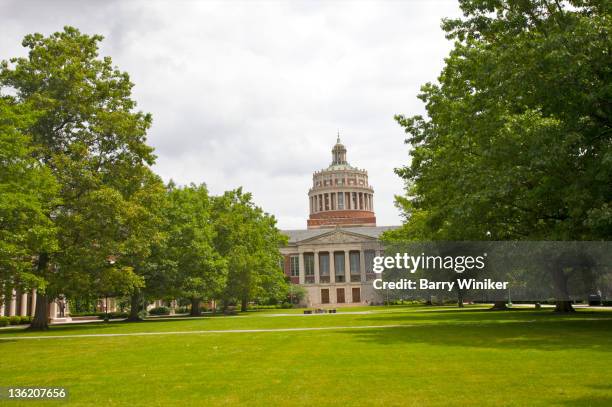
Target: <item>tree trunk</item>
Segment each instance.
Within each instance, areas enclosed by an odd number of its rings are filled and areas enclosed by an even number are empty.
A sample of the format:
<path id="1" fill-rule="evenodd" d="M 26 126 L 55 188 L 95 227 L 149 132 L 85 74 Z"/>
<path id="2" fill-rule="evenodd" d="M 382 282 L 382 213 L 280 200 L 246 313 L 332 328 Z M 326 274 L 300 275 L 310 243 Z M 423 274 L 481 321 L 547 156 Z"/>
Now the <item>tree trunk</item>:
<path id="1" fill-rule="evenodd" d="M 244 297 L 241 300 L 241 312 L 246 312 L 247 310 L 248 302 L 248 298 Z"/>
<path id="2" fill-rule="evenodd" d="M 40 291 L 37 291 L 36 304 L 34 316 L 29 329 L 34 330 L 47 330 L 49 327 L 48 307 L 51 300 L 48 296 Z M 39 276 L 43 276 L 46 274 L 48 265 L 49 257 L 47 253 L 41 253 L 39 256 L 37 266 L 37 271 Z"/>
<path id="3" fill-rule="evenodd" d="M 565 274 L 561 266 L 557 265 L 557 266 L 553 272 L 553 277 L 556 291 L 555 295 L 556 299 L 556 306 L 554 312 L 565 313 L 575 312 L 575 311 L 570 300 L 567 279 L 568 278 Z"/>
<path id="4" fill-rule="evenodd" d="M 49 304 L 53 301 L 48 299 L 47 295 L 43 294 L 37 293 L 36 301 L 35 314 L 29 329 L 34 330 L 47 330 L 49 327 L 49 318 L 48 314 L 49 310 Z"/>
<path id="5" fill-rule="evenodd" d="M 564 301 L 556 301 L 556 306 L 554 312 L 564 313 L 568 313 L 575 312 L 575 310 L 572 305 L 572 302 L 567 300 L 562 300 Z"/>
<path id="6" fill-rule="evenodd" d="M 464 306 L 463 302 L 464 302 L 463 292 L 461 290 L 457 290 L 457 304 L 459 308 L 463 308 Z"/>
<path id="7" fill-rule="evenodd" d="M 200 316 L 201 314 L 200 303 L 200 299 L 198 298 L 192 298 L 191 301 L 191 308 L 190 315 L 193 316 Z"/>
<path id="8" fill-rule="evenodd" d="M 491 310 L 507 310 L 506 301 L 504 300 L 497 300 L 493 302 L 495 303 L 494 304 L 492 308 L 489 309 Z"/>
<path id="9" fill-rule="evenodd" d="M 128 317 L 128 321 L 134 321 L 134 322 L 143 320 L 140 317 L 139 312 L 140 314 L 140 310 L 141 300 L 140 293 L 135 293 L 131 295 L 130 300 L 130 312 Z"/>

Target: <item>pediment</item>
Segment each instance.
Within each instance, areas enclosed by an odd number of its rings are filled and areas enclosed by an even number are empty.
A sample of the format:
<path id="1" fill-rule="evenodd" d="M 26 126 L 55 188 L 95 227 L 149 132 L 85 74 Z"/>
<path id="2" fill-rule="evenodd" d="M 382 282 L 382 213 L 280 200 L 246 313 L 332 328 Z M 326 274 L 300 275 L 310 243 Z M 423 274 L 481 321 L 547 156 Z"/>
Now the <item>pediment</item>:
<path id="1" fill-rule="evenodd" d="M 318 244 L 350 243 L 357 243 L 371 241 L 376 241 L 377 239 L 370 236 L 339 230 L 334 230 L 327 233 L 311 238 L 302 241 L 299 243 Z"/>

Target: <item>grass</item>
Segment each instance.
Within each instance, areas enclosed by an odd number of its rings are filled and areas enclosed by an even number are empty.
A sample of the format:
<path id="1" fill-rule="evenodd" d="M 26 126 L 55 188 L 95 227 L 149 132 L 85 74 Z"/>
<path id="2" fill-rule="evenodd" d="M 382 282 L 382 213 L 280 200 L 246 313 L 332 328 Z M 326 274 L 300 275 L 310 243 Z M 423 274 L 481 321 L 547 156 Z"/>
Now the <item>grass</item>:
<path id="1" fill-rule="evenodd" d="M 345 313 L 307 316 L 288 315 L 274 316 L 285 310 L 259 311 L 233 317 L 163 320 L 138 323 L 100 323 L 84 325 L 55 326 L 42 335 L 75 335 L 69 338 L 19 340 L 14 338 L 42 334 L 12 329 L 0 331 L 0 367 L 0 386 L 66 386 L 70 393 L 70 405 L 289 405 L 316 405 L 445 406 L 449 405 L 540 406 L 612 406 L 612 312 L 581 310 L 573 315 L 556 315 L 548 311 L 520 310 L 492 312 L 476 307 L 460 310 L 449 307 L 370 307 L 365 309 L 344 309 Z M 374 326 L 397 325 L 402 327 L 237 333 L 201 333 L 182 335 L 78 337 L 78 335 L 215 330 Z M 62 402 L 51 401 L 43 404 L 57 405 Z M 6 405 L 20 405 L 12 400 Z"/>

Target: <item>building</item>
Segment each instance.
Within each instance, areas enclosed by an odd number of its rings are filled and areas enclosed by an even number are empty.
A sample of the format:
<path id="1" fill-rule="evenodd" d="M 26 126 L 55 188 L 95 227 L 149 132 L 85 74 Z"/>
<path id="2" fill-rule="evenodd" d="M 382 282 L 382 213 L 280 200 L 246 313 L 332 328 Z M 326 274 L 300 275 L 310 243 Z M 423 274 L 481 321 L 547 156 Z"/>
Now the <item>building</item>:
<path id="1" fill-rule="evenodd" d="M 13 289 L 6 298 L 0 297 L 0 316 L 34 316 L 37 298 L 36 289 L 24 291 L 20 291 Z M 48 310 L 48 317 L 51 322 L 68 322 L 71 320 L 68 305 L 68 301 L 62 298 L 58 298 L 49 305 Z"/>
<path id="2" fill-rule="evenodd" d="M 302 304 L 308 306 L 331 306 L 380 303 L 382 300 L 372 285 L 375 275 L 372 271 L 373 258 L 384 250 L 378 237 L 385 231 L 396 227 L 377 227 L 374 209 L 374 191 L 368 180 L 368 171 L 351 166 L 347 161 L 347 150 L 338 138 L 332 149 L 332 161 L 328 168 L 313 173 L 313 184 L 308 193 L 309 203 L 309 217 L 307 221 L 307 229 L 282 231 L 289 237 L 288 245 L 280 250 L 284 257 L 284 271 L 293 284 L 301 285 L 306 289 L 307 295 Z"/>

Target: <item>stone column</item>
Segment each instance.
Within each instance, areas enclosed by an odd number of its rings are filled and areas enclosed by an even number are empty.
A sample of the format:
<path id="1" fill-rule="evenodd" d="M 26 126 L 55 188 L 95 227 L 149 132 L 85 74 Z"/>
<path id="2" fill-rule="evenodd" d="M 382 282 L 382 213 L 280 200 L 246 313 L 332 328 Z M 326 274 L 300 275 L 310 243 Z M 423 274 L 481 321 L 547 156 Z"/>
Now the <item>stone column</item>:
<path id="1" fill-rule="evenodd" d="M 31 315 L 33 316 L 35 315 L 37 296 L 37 289 L 33 289 L 31 294 L 32 298 L 31 309 Z"/>
<path id="2" fill-rule="evenodd" d="M 9 316 L 15 316 L 16 314 L 16 291 L 14 288 L 11 293 L 11 296 L 9 306 Z"/>
<path id="3" fill-rule="evenodd" d="M 329 266 L 330 270 L 329 271 L 330 279 L 330 283 L 335 283 L 335 266 L 334 257 L 333 246 L 332 249 L 329 253 L 330 253 L 329 258 Z M 331 296 L 330 298 L 330 303 L 331 301 Z"/>
<path id="4" fill-rule="evenodd" d="M 49 306 L 50 318 L 53 319 L 57 318 L 58 308 L 57 302 L 54 299 Z"/>
<path id="5" fill-rule="evenodd" d="M 299 252 L 298 259 L 299 259 L 298 264 L 299 262 L 299 284 L 304 284 L 305 282 L 305 278 L 304 259 L 304 254 L 303 252 Z"/>
<path id="6" fill-rule="evenodd" d="M 360 268 L 361 282 L 366 282 L 366 272 L 365 261 L 364 250 L 360 250 L 359 255 L 360 253 Z"/>
<path id="7" fill-rule="evenodd" d="M 319 284 L 320 280 L 319 260 L 319 253 L 316 249 L 314 252 L 314 274 L 315 284 Z"/>
<path id="8" fill-rule="evenodd" d="M 345 256 L 345 282 L 350 282 L 350 263 L 349 250 L 345 250 L 344 252 Z"/>
<path id="9" fill-rule="evenodd" d="M 23 316 L 27 316 L 27 309 L 28 295 L 27 293 L 23 293 L 21 294 L 20 315 Z"/>
<path id="10" fill-rule="evenodd" d="M 0 317 L 5 315 L 5 299 L 3 294 L 2 293 L 3 288 L 0 284 Z"/>

